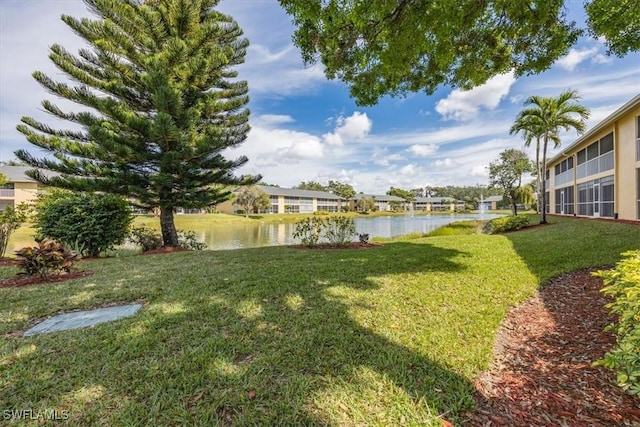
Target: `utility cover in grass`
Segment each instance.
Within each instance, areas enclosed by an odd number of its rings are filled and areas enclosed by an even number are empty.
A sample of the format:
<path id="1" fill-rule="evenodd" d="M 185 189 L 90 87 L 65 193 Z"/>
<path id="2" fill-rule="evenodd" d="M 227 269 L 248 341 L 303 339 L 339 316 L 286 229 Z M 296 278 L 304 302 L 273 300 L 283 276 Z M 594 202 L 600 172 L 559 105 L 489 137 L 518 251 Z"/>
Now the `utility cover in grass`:
<path id="1" fill-rule="evenodd" d="M 142 306 L 141 304 L 131 304 L 133 305 L 116 306 L 85 311 L 73 312 L 54 316 L 38 324 L 25 332 L 23 336 L 29 336 L 38 334 L 47 333 L 79 328 L 90 327 L 97 324 L 111 321 L 134 315 Z"/>

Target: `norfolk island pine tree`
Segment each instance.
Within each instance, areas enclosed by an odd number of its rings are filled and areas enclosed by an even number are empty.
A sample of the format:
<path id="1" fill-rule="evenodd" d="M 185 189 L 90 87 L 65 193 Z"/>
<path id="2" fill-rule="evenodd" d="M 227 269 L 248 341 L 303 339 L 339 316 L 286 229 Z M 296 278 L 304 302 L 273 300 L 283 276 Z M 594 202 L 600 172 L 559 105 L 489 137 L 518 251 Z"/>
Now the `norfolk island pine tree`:
<path id="1" fill-rule="evenodd" d="M 248 86 L 246 81 L 240 81 L 232 67 L 243 62 L 249 41 L 242 37 L 242 31 L 232 18 L 214 10 L 219 0 L 188 2 L 177 0 L 133 1 L 83 0 L 97 20 L 62 16 L 62 20 L 90 45 L 75 56 L 57 44 L 51 45 L 49 57 L 76 85 L 56 82 L 42 72 L 35 71 L 32 76 L 51 93 L 85 107 L 82 112 L 65 112 L 48 100 L 42 102 L 43 109 L 53 116 L 73 123 L 82 130 L 56 130 L 29 117 L 23 117 L 17 128 L 33 144 L 53 156 L 38 159 L 25 150 L 15 151 L 18 158 L 33 167 L 58 172 L 57 176 L 49 176 L 36 169 L 29 171 L 28 175 L 42 184 L 78 191 L 94 192 L 98 191 L 126 196 L 136 205 L 145 208 L 160 208 L 160 220 L 164 245 L 176 247 L 178 239 L 173 216 L 175 207 L 198 208 L 214 205 L 229 198 L 231 186 L 256 182 L 260 175 L 248 179 L 233 175 L 234 171 L 248 161 L 244 156 L 230 161 L 221 155 L 221 151 L 242 144 L 249 130 Z"/>

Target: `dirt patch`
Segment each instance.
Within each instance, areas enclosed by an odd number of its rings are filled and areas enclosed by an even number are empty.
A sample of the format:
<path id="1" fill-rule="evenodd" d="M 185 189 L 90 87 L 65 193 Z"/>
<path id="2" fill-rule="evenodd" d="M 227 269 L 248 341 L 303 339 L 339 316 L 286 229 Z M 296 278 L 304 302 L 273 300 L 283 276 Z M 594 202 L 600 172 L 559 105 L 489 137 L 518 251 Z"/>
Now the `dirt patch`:
<path id="1" fill-rule="evenodd" d="M 0 257 L 0 267 L 11 267 L 16 266 L 18 262 L 16 259 L 5 257 Z"/>
<path id="2" fill-rule="evenodd" d="M 93 271 L 73 271 L 73 272 L 57 275 L 48 276 L 46 279 L 39 276 L 17 276 L 13 278 L 0 280 L 0 288 L 19 287 L 30 285 L 38 285 L 43 284 L 56 283 L 78 278 L 86 277 L 92 275 Z"/>
<path id="3" fill-rule="evenodd" d="M 324 250 L 347 249 L 367 249 L 371 248 L 380 247 L 384 245 L 377 243 L 367 243 L 355 242 L 351 242 L 344 245 L 338 245 L 326 243 L 321 243 L 313 246 L 299 245 L 291 245 L 287 247 L 295 249 L 314 250 Z"/>
<path id="4" fill-rule="evenodd" d="M 616 342 L 614 334 L 602 331 L 613 320 L 604 307 L 608 300 L 598 291 L 602 286 L 602 280 L 591 276 L 589 271 L 579 271 L 553 280 L 539 291 L 536 296 L 510 311 L 499 331 L 495 346 L 495 360 L 493 366 L 476 381 L 476 412 L 468 415 L 472 426 L 640 426 L 640 399 L 627 395 L 614 384 L 615 374 L 606 368 L 590 366 L 592 362 L 601 358 Z"/>
<path id="5" fill-rule="evenodd" d="M 146 255 L 163 254 L 178 252 L 189 251 L 189 249 L 178 247 L 163 247 L 161 248 L 147 251 L 142 253 L 142 255 Z"/>

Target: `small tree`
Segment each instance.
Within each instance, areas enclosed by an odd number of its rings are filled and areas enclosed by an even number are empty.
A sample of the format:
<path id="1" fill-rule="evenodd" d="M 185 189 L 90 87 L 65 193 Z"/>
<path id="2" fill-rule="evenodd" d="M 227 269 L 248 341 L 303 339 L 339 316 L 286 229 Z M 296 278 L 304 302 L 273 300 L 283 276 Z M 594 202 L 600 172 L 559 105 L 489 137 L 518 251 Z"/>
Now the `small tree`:
<path id="1" fill-rule="evenodd" d="M 0 212 L 0 258 L 4 256 L 8 245 L 8 241 L 11 235 L 26 221 L 30 206 L 24 203 L 23 203 L 14 208 L 8 205 L 1 214 Z"/>
<path id="2" fill-rule="evenodd" d="M 369 212 L 374 210 L 375 208 L 375 201 L 373 198 L 369 197 L 364 197 L 360 199 L 359 199 L 356 205 L 357 210 L 361 212 Z"/>
<path id="3" fill-rule="evenodd" d="M 245 213 L 245 217 L 248 217 L 250 213 L 256 210 L 267 209 L 272 205 L 269 197 L 266 193 L 255 186 L 244 186 L 238 193 L 235 199 L 235 203 L 242 207 Z"/>
<path id="4" fill-rule="evenodd" d="M 128 234 L 128 228 L 133 219 L 129 203 L 121 197 L 107 194 L 75 193 L 58 190 L 39 198 L 36 207 L 36 228 L 40 237 L 50 238 L 71 248 L 85 256 L 97 257 L 100 253 L 110 249 L 116 245 L 123 243 Z"/>
<path id="5" fill-rule="evenodd" d="M 341 183 L 337 181 L 329 180 L 328 184 L 326 189 L 339 196 L 347 200 L 352 198 L 356 193 L 355 189 L 349 184 Z"/>
<path id="6" fill-rule="evenodd" d="M 519 192 L 521 185 L 523 173 L 533 172 L 533 166 L 531 161 L 523 150 L 507 149 L 500 153 L 500 160 L 490 163 L 489 171 L 490 186 L 501 188 L 504 190 L 504 195 L 509 201 L 512 207 L 513 215 L 517 215 L 517 207 Z"/>

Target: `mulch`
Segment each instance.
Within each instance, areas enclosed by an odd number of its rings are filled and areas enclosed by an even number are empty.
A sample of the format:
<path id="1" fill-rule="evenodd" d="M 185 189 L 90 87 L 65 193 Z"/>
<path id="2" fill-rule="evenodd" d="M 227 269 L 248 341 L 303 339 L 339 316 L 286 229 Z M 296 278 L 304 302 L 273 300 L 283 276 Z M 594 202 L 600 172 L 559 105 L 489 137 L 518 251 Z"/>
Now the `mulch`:
<path id="1" fill-rule="evenodd" d="M 322 243 L 315 245 L 311 246 L 303 245 L 289 245 L 288 247 L 293 249 L 314 250 L 323 250 L 346 249 L 366 249 L 384 246 L 382 244 L 376 243 L 349 242 L 349 243 L 341 245 L 332 244 L 326 243 Z"/>
<path id="2" fill-rule="evenodd" d="M 94 273 L 91 271 L 85 270 L 83 271 L 74 271 L 57 275 L 51 275 L 45 278 L 38 276 L 21 276 L 19 275 L 12 278 L 0 280 L 0 288 L 20 287 L 30 285 L 36 285 L 56 283 L 78 278 L 87 277 Z"/>
<path id="3" fill-rule="evenodd" d="M 603 306 L 609 301 L 599 290 L 602 286 L 602 280 L 591 276 L 590 271 L 578 271 L 553 280 L 532 298 L 510 311 L 500 329 L 495 345 L 495 360 L 490 370 L 479 377 L 476 383 L 476 412 L 468 414 L 469 424 L 475 426 L 640 426 L 640 399 L 626 394 L 615 383 L 615 373 L 603 367 L 592 367 L 592 362 L 601 358 L 616 342 L 615 335 L 602 330 L 614 320 Z"/>

